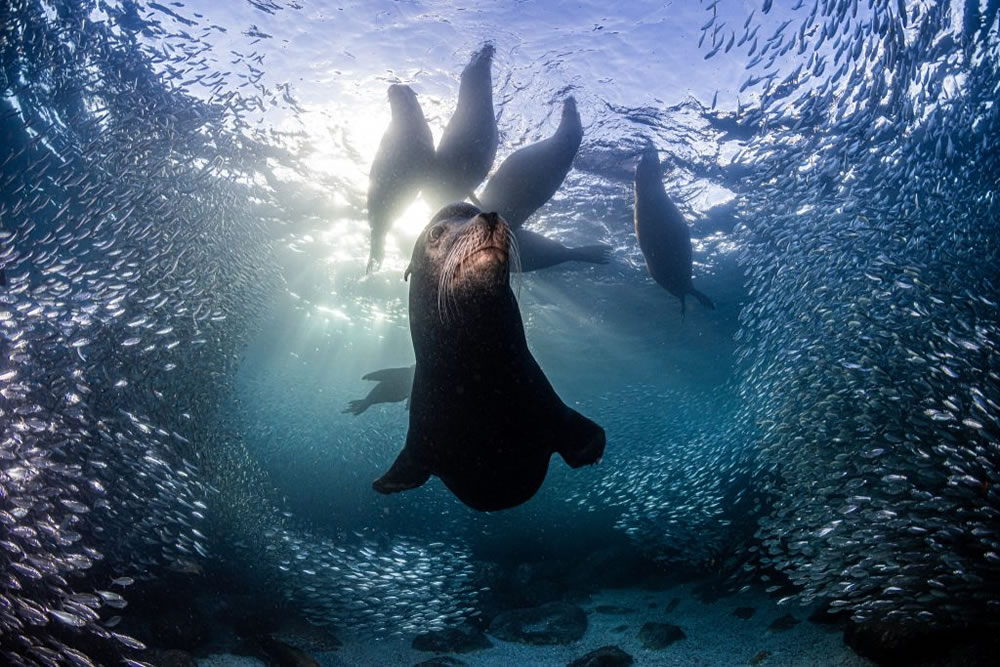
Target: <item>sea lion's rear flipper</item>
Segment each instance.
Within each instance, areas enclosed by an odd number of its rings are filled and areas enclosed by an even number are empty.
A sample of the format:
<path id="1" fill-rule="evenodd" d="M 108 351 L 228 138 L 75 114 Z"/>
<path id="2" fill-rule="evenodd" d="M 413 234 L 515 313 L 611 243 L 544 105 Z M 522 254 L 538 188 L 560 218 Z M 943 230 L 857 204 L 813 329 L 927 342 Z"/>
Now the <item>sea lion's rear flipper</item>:
<path id="1" fill-rule="evenodd" d="M 588 418 L 571 409 L 567 408 L 568 414 L 564 425 L 561 431 L 561 442 L 557 442 L 555 449 L 572 469 L 596 463 L 601 459 L 605 448 L 606 436 L 603 428 Z"/>
<path id="2" fill-rule="evenodd" d="M 690 293 L 697 298 L 700 303 L 705 307 L 714 310 L 715 306 L 713 302 L 704 294 L 697 290 L 692 287 Z"/>
<path id="3" fill-rule="evenodd" d="M 430 471 L 416 460 L 409 447 L 404 447 L 391 467 L 385 474 L 373 483 L 373 488 L 380 493 L 389 494 L 414 489 L 424 484 L 430 478 Z"/>
<path id="4" fill-rule="evenodd" d="M 341 412 L 344 414 L 352 414 L 357 416 L 364 412 L 369 408 L 371 404 L 366 398 L 363 399 L 353 400 L 349 402 L 347 407 Z"/>
<path id="5" fill-rule="evenodd" d="M 607 264 L 609 261 L 612 247 L 602 244 L 573 248 L 569 249 L 569 255 L 571 260 L 596 264 Z"/>

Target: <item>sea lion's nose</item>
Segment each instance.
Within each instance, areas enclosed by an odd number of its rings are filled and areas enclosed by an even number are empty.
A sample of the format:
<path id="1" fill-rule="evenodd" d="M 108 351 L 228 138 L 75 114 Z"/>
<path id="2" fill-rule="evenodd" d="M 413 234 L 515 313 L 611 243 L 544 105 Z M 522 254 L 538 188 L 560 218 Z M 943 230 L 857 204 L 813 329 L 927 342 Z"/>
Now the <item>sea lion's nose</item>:
<path id="1" fill-rule="evenodd" d="M 502 221 L 501 217 L 495 212 L 489 212 L 487 213 L 482 213 L 481 216 L 486 224 L 489 232 L 495 231 Z"/>

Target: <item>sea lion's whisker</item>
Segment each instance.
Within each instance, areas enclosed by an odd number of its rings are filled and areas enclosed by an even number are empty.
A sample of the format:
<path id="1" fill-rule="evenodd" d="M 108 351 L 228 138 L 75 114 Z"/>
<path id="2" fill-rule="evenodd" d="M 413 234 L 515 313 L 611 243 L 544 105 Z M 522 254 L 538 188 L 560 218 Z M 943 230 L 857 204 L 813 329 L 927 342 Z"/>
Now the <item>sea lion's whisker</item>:
<path id="1" fill-rule="evenodd" d="M 516 235 L 508 227 L 507 234 L 507 241 L 509 260 L 510 272 L 516 273 L 515 284 L 515 290 L 516 296 L 519 301 L 523 276 L 521 269 L 521 263 L 519 245 Z"/>
<path id="2" fill-rule="evenodd" d="M 468 256 L 472 240 L 469 234 L 464 234 L 458 239 L 446 258 L 439 280 L 437 297 L 438 303 L 439 318 L 443 323 L 449 321 L 451 314 L 451 307 L 454 300 L 453 295 L 454 277 L 463 260 Z"/>

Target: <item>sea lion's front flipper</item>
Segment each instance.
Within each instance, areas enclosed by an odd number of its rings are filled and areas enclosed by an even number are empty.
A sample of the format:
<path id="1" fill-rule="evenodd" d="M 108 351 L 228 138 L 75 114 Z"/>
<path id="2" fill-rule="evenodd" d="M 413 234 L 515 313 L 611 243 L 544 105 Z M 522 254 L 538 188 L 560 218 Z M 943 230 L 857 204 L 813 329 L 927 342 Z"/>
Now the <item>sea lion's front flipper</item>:
<path id="1" fill-rule="evenodd" d="M 710 309 L 715 309 L 715 306 L 711 299 L 701 292 L 697 290 L 692 287 L 690 293 L 695 296 L 702 305 L 703 306 Z"/>
<path id="2" fill-rule="evenodd" d="M 385 474 L 373 483 L 373 488 L 380 493 L 389 494 L 417 488 L 425 483 L 430 478 L 430 471 L 417 461 L 409 447 L 404 447 L 391 467 Z"/>
<path id="3" fill-rule="evenodd" d="M 560 454 L 571 468 L 575 468 L 596 463 L 601 459 L 605 448 L 606 438 L 604 429 L 593 421 L 571 409 L 567 408 L 567 416 L 561 432 L 561 441 L 556 443 L 555 451 Z"/>

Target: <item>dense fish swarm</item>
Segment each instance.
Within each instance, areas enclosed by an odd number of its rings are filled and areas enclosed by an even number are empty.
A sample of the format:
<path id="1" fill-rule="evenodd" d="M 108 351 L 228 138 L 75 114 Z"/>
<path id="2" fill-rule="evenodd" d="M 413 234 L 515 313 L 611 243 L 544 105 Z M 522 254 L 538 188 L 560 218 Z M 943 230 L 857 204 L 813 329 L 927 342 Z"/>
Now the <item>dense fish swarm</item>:
<path id="1" fill-rule="evenodd" d="M 745 446 L 746 436 L 732 428 L 738 405 L 734 392 L 724 390 L 704 394 L 639 385 L 603 395 L 597 404 L 605 409 L 595 412 L 619 443 L 591 482 L 567 490 L 567 501 L 593 512 L 616 508 L 615 527 L 628 535 L 653 560 L 668 568 L 716 569 L 749 537 L 745 527 L 754 525 L 747 517 L 761 510 L 749 475 L 755 468 L 753 448 Z"/>
<path id="2" fill-rule="evenodd" d="M 0 652 L 8 664 L 92 664 L 83 647 L 103 663 L 124 649 L 142 649 L 141 642 L 111 630 L 114 615 L 127 605 L 122 587 L 163 567 L 185 568 L 208 552 L 203 526 L 210 490 L 197 474 L 197 423 L 210 413 L 218 376 L 230 362 L 231 338 L 221 326 L 250 276 L 238 258 L 245 233 L 230 235 L 246 198 L 232 183 L 209 177 L 229 150 L 210 107 L 179 103 L 136 55 L 132 33 L 113 30 L 68 7 L 49 13 L 41 3 L 5 3 L 0 54 L 6 78 L 0 113 L 6 150 L 0 176 L 4 285 L 0 293 L 0 578 Z"/>
<path id="3" fill-rule="evenodd" d="M 432 628 L 457 614 L 447 590 L 428 590 L 429 575 L 416 587 L 407 573 L 426 573 L 431 552 L 449 563 L 440 574 L 461 586 L 465 564 L 461 553 L 402 542 L 385 547 L 385 558 L 360 544 L 346 554 L 326 541 L 284 529 L 263 475 L 248 455 L 236 430 L 217 418 L 217 409 L 228 394 L 240 351 L 276 281 L 266 231 L 269 192 L 253 185 L 252 174 L 270 150 L 253 138 L 242 116 L 271 100 L 261 86 L 245 96 L 230 91 L 226 75 L 209 70 L 206 44 L 186 32 L 169 34 L 131 2 L 119 10 L 61 5 L 56 12 L 40 1 L 6 2 L 0 13 L 0 61 L 4 72 L 0 119 L 5 150 L 0 167 L 0 617 L 0 654 L 5 664 L 90 664 L 141 658 L 142 642 L 114 631 L 132 580 L 157 576 L 164 568 L 196 572 L 213 543 L 232 541 L 231 531 L 277 545 L 246 556 L 272 582 L 289 583 L 275 594 L 308 594 L 314 588 L 289 580 L 288 565 L 313 549 L 316 569 L 330 575 L 322 586 L 339 592 L 315 607 L 357 610 L 359 605 L 393 612 L 387 616 L 357 614 L 360 624 L 402 617 Z M 427 603 L 401 614 L 391 595 L 411 601 L 415 588 Z M 349 589 L 352 576 L 377 572 L 384 583 Z M 242 56 L 231 78 L 253 76 L 252 58 Z M 163 51 L 147 52 L 141 38 L 159 40 Z M 207 94 L 192 98 L 185 89 L 197 85 Z"/>
<path id="4" fill-rule="evenodd" d="M 1000 374 L 1000 313 L 997 306 L 998 131 L 997 2 L 989 2 L 983 15 L 973 0 L 956 16 L 950 2 L 802 2 L 796 20 L 783 22 L 772 34 L 748 18 L 740 43 L 750 41 L 749 85 L 762 87 L 762 105 L 748 114 L 748 123 L 771 131 L 753 136 L 739 160 L 752 168 L 740 190 L 742 260 L 751 297 L 741 317 L 742 419 L 758 428 L 762 466 L 773 470 L 777 480 L 769 486 L 773 507 L 758 528 L 760 564 L 783 572 L 799 589 L 802 603 L 824 598 L 856 619 L 946 625 L 997 618 L 1000 607 Z M 775 68 L 776 57 L 801 56 Z"/>
<path id="5" fill-rule="evenodd" d="M 768 1 L 739 28 L 725 26 L 710 2 L 702 36 L 707 58 L 744 48 L 748 90 L 761 96 L 732 119 L 710 114 L 709 122 L 747 143 L 731 165 L 750 302 L 743 311 L 736 395 L 686 396 L 640 387 L 610 398 L 609 432 L 624 454 L 613 467 L 592 472 L 595 487 L 563 496 L 587 509 L 621 508 L 617 525 L 664 562 L 715 563 L 747 541 L 729 529 L 759 516 L 753 561 L 790 579 L 803 603 L 825 598 L 855 618 L 946 625 L 997 618 L 1000 595 L 1000 369 L 996 222 L 1000 124 L 996 1 L 934 2 L 817 0 L 796 3 L 794 19 L 772 24 Z M 292 215 L 265 160 L 295 162 L 245 118 L 275 105 L 298 109 L 287 90 L 264 87 L 261 54 L 227 53 L 225 73 L 204 37 L 219 26 L 200 26 L 171 10 L 15 0 L 0 6 L 0 391 L 0 657 L 6 665 L 84 665 L 141 659 L 141 642 L 113 630 L 133 582 L 170 568 L 191 571 L 210 553 L 302 607 L 312 620 L 379 634 L 442 628 L 474 612 L 474 564 L 462 540 L 334 538 L 298 527 L 243 442 L 246 427 L 221 408 L 232 392 L 240 351 L 260 322 L 279 277 L 268 248 L 276 224 Z M 649 413 L 662 404 L 674 408 L 650 431 Z M 171 33 L 160 22 L 166 12 L 187 28 Z"/>

